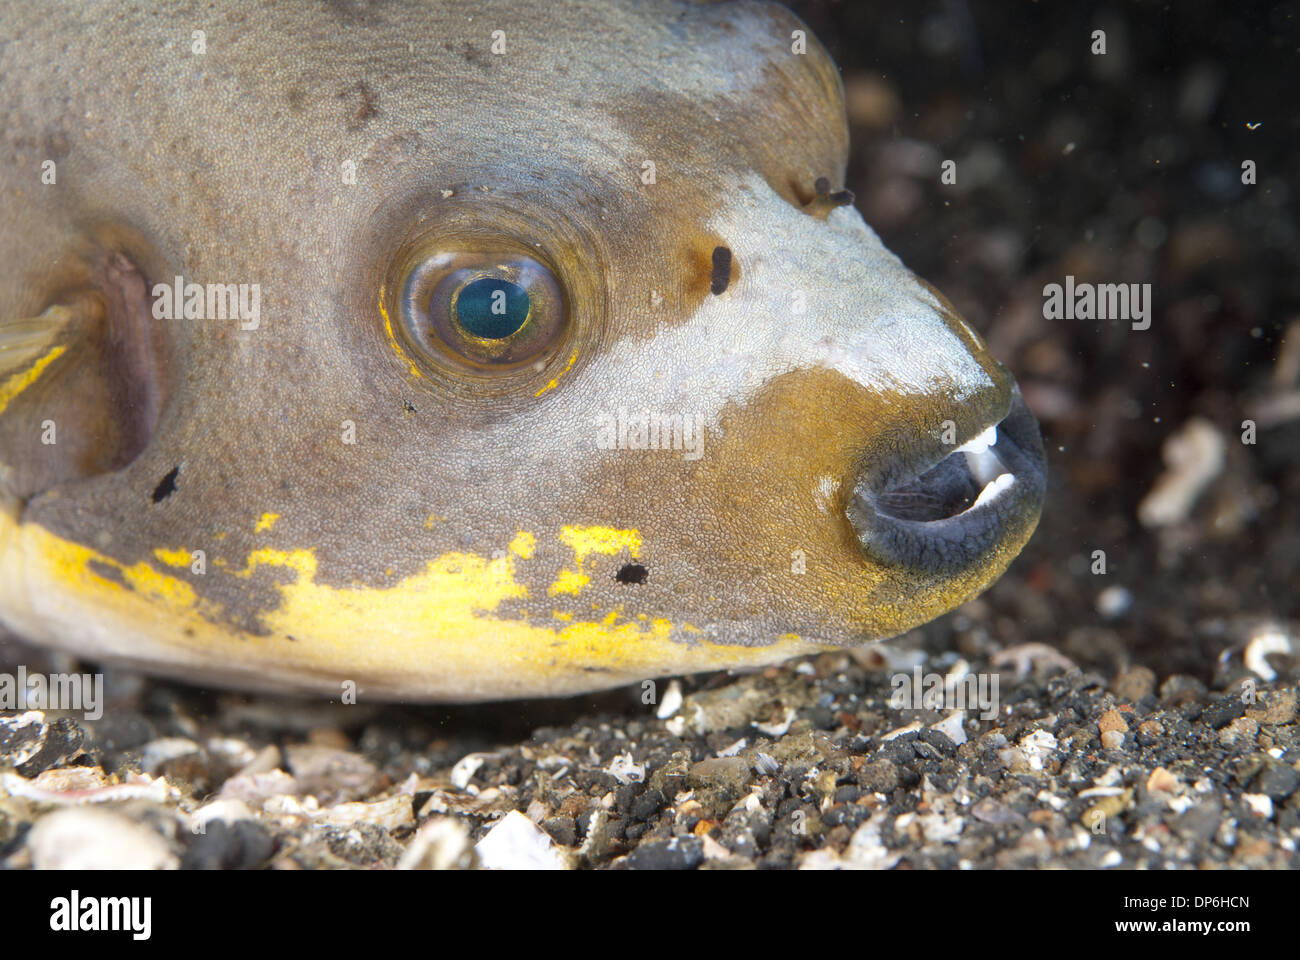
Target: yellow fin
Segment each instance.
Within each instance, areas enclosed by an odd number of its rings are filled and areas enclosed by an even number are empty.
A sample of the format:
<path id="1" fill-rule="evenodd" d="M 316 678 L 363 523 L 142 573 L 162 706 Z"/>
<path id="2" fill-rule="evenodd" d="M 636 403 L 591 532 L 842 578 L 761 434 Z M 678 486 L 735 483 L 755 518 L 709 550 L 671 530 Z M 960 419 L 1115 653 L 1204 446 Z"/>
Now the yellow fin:
<path id="1" fill-rule="evenodd" d="M 7 407 L 10 401 L 39 378 L 46 368 L 65 352 L 66 346 L 59 343 L 77 313 L 65 305 L 54 305 L 38 316 L 0 322 L 0 414 Z"/>

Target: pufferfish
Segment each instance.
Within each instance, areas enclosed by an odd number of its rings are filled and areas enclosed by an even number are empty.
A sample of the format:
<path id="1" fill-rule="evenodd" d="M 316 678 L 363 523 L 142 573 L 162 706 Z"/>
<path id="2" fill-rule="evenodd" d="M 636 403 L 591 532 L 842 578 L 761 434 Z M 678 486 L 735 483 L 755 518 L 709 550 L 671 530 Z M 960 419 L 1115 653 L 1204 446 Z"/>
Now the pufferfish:
<path id="1" fill-rule="evenodd" d="M 0 22 L 0 199 L 0 623 L 18 638 L 207 685 L 448 702 L 573 694 L 684 672 L 749 667 L 897 635 L 971 598 L 1000 576 L 1034 531 L 1047 476 L 1039 431 L 1012 378 L 948 302 L 886 249 L 842 189 L 849 143 L 841 82 L 830 56 L 787 9 L 764 3 L 607 2 L 166 3 L 102 9 L 77 2 L 6 4 Z"/>

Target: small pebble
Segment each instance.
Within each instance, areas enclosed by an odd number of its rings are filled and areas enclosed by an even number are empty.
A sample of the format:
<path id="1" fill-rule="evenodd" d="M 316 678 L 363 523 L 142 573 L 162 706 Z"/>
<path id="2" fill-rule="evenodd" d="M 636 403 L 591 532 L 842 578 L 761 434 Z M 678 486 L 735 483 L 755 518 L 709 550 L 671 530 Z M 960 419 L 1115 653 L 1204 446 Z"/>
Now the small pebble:
<path id="1" fill-rule="evenodd" d="M 179 860 L 164 839 L 151 829 L 117 813 L 96 808 L 71 808 L 47 814 L 37 821 L 27 838 L 26 845 L 35 869 L 82 870 L 150 870 L 177 869 Z"/>
<path id="2" fill-rule="evenodd" d="M 566 864 L 556 850 L 550 837 L 523 814 L 512 810 L 488 831 L 474 848 L 485 869 L 534 870 L 566 870 Z"/>

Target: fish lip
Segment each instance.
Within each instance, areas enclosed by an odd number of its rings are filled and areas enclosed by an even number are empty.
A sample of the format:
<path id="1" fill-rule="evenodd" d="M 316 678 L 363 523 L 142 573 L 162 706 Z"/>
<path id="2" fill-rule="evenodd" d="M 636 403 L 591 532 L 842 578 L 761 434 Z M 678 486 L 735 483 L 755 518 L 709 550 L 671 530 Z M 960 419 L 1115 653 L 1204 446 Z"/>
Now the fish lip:
<path id="1" fill-rule="evenodd" d="M 989 426 L 996 427 L 998 441 L 988 448 L 996 460 L 978 459 L 978 466 L 987 474 L 977 479 L 969 466 L 967 482 L 981 491 L 974 503 L 953 514 L 929 519 L 895 515 L 901 511 L 891 509 L 889 493 L 906 484 L 925 486 L 927 477 L 938 477 L 933 483 L 944 485 L 947 473 L 956 476 L 962 466 L 972 462 L 964 453 L 965 443 L 956 449 L 926 445 L 886 465 L 861 473 L 844 510 L 862 550 L 869 559 L 890 566 L 905 566 L 937 573 L 955 573 L 969 568 L 990 557 L 1004 540 L 1033 525 L 1040 513 L 1046 488 L 1046 459 L 1037 422 L 1022 399 L 1018 387 L 1012 388 L 1008 413 Z"/>

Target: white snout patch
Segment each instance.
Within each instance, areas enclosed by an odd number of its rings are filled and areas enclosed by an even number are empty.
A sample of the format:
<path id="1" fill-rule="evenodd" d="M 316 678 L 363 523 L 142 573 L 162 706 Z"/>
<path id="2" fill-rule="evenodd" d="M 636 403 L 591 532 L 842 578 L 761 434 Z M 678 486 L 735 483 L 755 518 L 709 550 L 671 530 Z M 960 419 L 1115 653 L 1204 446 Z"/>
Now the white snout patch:
<path id="1" fill-rule="evenodd" d="M 584 372 L 592 378 L 581 386 L 572 382 L 551 401 L 563 408 L 547 410 L 548 423 L 575 424 L 569 435 L 575 454 L 590 443 L 591 432 L 580 427 L 611 402 L 664 415 L 694 416 L 712 432 L 718 429 L 718 414 L 729 401 L 754 395 L 765 383 L 787 372 L 815 367 L 832 369 L 869 388 L 915 394 L 948 394 L 948 402 L 960 403 L 991 384 L 988 375 L 944 320 L 941 304 L 882 243 L 853 207 L 840 207 L 822 221 L 791 206 L 756 175 L 750 175 L 729 192 L 733 201 L 707 224 L 708 230 L 725 239 L 741 268 L 739 279 L 720 296 L 707 295 L 691 318 L 662 317 L 652 338 L 623 337 Z M 656 329 L 656 312 L 647 290 L 644 325 Z M 569 455 L 559 443 L 550 448 L 558 456 Z"/>

